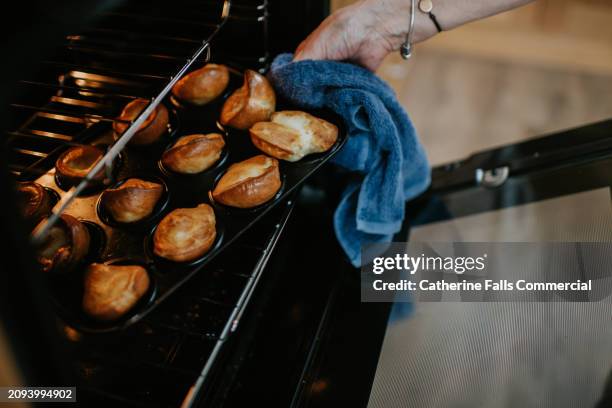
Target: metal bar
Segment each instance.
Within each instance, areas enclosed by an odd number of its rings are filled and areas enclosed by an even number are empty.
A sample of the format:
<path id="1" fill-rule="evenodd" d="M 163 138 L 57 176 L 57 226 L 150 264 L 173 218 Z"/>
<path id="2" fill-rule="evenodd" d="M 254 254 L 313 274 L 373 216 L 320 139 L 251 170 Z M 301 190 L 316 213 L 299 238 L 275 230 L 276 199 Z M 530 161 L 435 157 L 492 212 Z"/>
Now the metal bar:
<path id="1" fill-rule="evenodd" d="M 123 17 L 133 19 L 145 19 L 149 21 L 154 20 L 179 24 L 184 24 L 197 26 L 209 28 L 213 29 L 217 26 L 213 23 L 208 23 L 199 21 L 195 21 L 158 16 L 143 15 L 127 13 L 115 12 L 105 12 L 102 14 L 112 16 Z"/>
<path id="2" fill-rule="evenodd" d="M 73 123 L 87 125 L 85 124 L 90 123 L 87 120 L 80 118 L 58 114 L 54 114 L 43 112 L 37 112 L 37 116 L 43 118 L 47 119 Z"/>
<path id="3" fill-rule="evenodd" d="M 68 50 L 75 51 L 92 54 L 100 54 L 119 55 L 135 57 L 140 58 L 145 58 L 165 60 L 171 60 L 178 61 L 185 59 L 182 57 L 157 54 L 139 53 L 137 52 L 112 50 L 100 48 L 84 47 L 67 45 L 66 47 Z"/>
<path id="4" fill-rule="evenodd" d="M 51 215 L 44 224 L 37 228 L 32 237 L 35 244 L 41 241 L 74 199 L 80 195 L 89 185 L 93 177 L 99 172 L 105 168 L 111 166 L 114 160 L 124 148 L 142 124 L 157 107 L 171 90 L 176 83 L 189 69 L 196 60 L 206 51 L 206 61 L 210 60 L 210 39 L 214 37 L 224 24 L 228 18 L 231 5 L 231 0 L 225 0 L 221 17 L 222 20 L 216 28 L 195 52 L 163 88 L 156 97 L 152 98 L 146 107 L 121 136 L 112 146 L 103 157 L 100 158 L 90 170 L 84 179 L 75 187 L 71 188 L 58 204 L 58 210 Z"/>
<path id="5" fill-rule="evenodd" d="M 128 30 L 118 30 L 114 34 L 110 28 L 106 31 L 102 32 L 88 32 L 76 35 L 67 36 L 64 46 L 68 47 L 72 45 L 84 46 L 109 47 L 112 49 L 120 49 L 137 51 L 146 50 L 151 53 L 154 50 L 161 50 L 165 52 L 175 51 L 175 48 L 181 49 L 202 43 L 200 41 L 178 37 L 165 36 L 152 34 L 147 37 L 146 34 L 136 35 L 130 35 Z M 180 57 L 180 54 L 174 53 L 175 56 Z"/>
<path id="6" fill-rule="evenodd" d="M 48 153 L 39 152 L 27 149 L 17 148 L 15 148 L 14 151 L 20 153 L 27 155 L 38 157 L 46 158 L 48 155 Z"/>
<path id="7" fill-rule="evenodd" d="M 145 33 L 134 31 L 120 29 L 102 28 L 93 28 L 86 31 L 86 33 L 91 32 L 99 32 L 114 33 L 132 36 L 134 35 L 138 36 L 142 38 L 156 39 L 179 42 L 185 42 L 193 44 L 200 44 L 202 41 L 191 38 L 170 36 L 166 35 L 157 34 Z"/>
<path id="8" fill-rule="evenodd" d="M 53 65 L 68 68 L 79 71 L 94 71 L 101 72 L 105 74 L 116 75 L 131 77 L 141 78 L 143 79 L 165 81 L 170 79 L 169 77 L 165 76 L 149 74 L 145 74 L 129 72 L 119 71 L 103 68 L 87 66 L 82 65 L 63 62 L 57 61 L 47 60 L 41 62 L 42 64 Z"/>
<path id="9" fill-rule="evenodd" d="M 51 102 L 65 105 L 72 106 L 87 108 L 92 109 L 105 110 L 112 109 L 112 106 L 107 105 L 96 102 L 67 97 L 61 96 L 51 96 Z"/>
<path id="10" fill-rule="evenodd" d="M 180 407 L 191 407 L 195 401 L 194 398 L 200 390 L 209 374 L 216 359 L 222 348 L 224 343 L 231 332 L 235 331 L 239 323 L 243 313 L 250 301 L 252 295 L 261 277 L 273 250 L 293 210 L 292 200 L 287 202 L 289 209 L 282 223 L 277 225 L 274 235 L 264 250 L 262 255 L 251 274 L 251 278 L 245 286 L 237 303 L 211 353 L 204 366 L 200 375 L 194 384 Z"/>
<path id="11" fill-rule="evenodd" d="M 101 92 L 94 88 L 72 86 L 53 83 L 49 83 L 34 81 L 22 80 L 18 82 L 25 85 L 52 89 L 73 91 L 78 92 L 85 92 L 93 94 L 98 96 L 105 97 L 116 98 L 133 99 L 142 98 L 142 95 L 131 95 L 127 94 L 107 93 Z"/>
<path id="12" fill-rule="evenodd" d="M 105 122 L 114 122 L 116 121 L 124 123 L 132 123 L 128 121 L 115 118 L 102 116 L 101 115 L 85 113 L 79 113 L 57 109 L 47 108 L 13 103 L 9 105 L 15 108 L 45 113 L 63 115 L 76 118 L 89 118 L 93 124 L 100 121 Z"/>
<path id="13" fill-rule="evenodd" d="M 31 138 L 40 139 L 55 139 L 63 141 L 72 141 L 73 137 L 72 136 L 50 132 L 32 129 L 28 129 L 30 133 L 26 133 L 19 131 L 5 132 L 10 136 Z"/>
<path id="14" fill-rule="evenodd" d="M 214 0 L 195 0 L 193 1 L 186 1 L 182 2 L 183 5 L 192 7 L 207 6 L 216 6 L 220 3 Z M 248 10 L 255 9 L 260 10 L 266 7 L 265 0 L 260 4 L 254 5 L 248 4 L 250 5 L 242 4 L 232 4 L 232 11 L 237 11 L 243 9 L 250 9 Z M 139 1 L 147 4 L 147 0 L 137 0 L 132 2 L 135 3 Z"/>

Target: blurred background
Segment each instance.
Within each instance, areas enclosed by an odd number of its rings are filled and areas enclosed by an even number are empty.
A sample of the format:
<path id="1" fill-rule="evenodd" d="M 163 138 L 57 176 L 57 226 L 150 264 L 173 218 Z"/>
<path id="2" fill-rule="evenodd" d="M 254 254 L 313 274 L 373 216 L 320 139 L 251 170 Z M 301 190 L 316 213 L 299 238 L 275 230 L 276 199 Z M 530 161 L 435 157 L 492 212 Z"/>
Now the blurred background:
<path id="1" fill-rule="evenodd" d="M 414 57 L 406 63 L 396 53 L 387 58 L 377 73 L 393 86 L 415 124 L 433 165 L 463 158 L 473 152 L 612 117 L 612 2 L 608 0 L 539 0 L 529 5 L 443 33 L 417 46 Z M 332 8 L 336 9 L 354 2 L 350 0 L 332 0 Z"/>

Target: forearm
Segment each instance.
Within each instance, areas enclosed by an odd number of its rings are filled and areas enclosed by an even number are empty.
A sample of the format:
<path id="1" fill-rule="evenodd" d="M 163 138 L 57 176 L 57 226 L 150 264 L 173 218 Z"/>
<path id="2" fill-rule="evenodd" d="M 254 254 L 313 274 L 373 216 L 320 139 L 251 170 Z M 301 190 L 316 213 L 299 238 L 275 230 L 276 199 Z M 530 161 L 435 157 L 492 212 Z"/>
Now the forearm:
<path id="1" fill-rule="evenodd" d="M 433 6 L 432 12 L 443 30 L 447 31 L 472 21 L 478 20 L 505 11 L 530 3 L 532 0 L 432 0 Z M 411 0 L 366 0 L 362 2 L 365 7 L 370 7 L 377 10 L 375 24 L 381 24 L 377 30 L 385 30 L 387 35 L 391 35 L 394 40 L 392 45 L 394 49 L 398 49 L 404 40 L 409 24 Z M 415 43 L 423 41 L 438 33 L 437 29 L 429 16 L 418 9 L 419 0 L 413 0 L 417 3 L 413 38 Z"/>
<path id="2" fill-rule="evenodd" d="M 300 44 L 295 53 L 295 61 L 309 59 L 348 60 L 375 71 L 387 54 L 398 50 L 404 41 L 409 27 L 411 0 L 362 0 L 338 10 L 331 15 Z M 442 29 L 446 31 L 471 21 L 486 17 L 530 2 L 530 0 L 433 0 L 433 12 Z M 421 11 L 416 7 L 413 42 L 420 42 L 435 35 L 438 31 L 428 14 Z M 419 0 L 413 0 L 418 4 Z"/>
<path id="3" fill-rule="evenodd" d="M 462 1 L 452 0 L 437 0 L 435 3 L 435 13 L 441 25 L 445 29 L 451 29 L 472 21 L 480 19 L 527 4 L 533 0 L 466 0 Z"/>

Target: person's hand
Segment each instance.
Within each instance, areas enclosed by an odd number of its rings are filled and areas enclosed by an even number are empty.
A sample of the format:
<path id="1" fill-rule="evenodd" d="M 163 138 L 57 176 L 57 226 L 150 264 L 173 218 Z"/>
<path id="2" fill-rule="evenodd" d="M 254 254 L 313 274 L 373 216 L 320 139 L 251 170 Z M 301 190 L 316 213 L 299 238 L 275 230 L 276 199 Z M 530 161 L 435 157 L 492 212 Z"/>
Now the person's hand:
<path id="1" fill-rule="evenodd" d="M 368 69 L 375 71 L 386 55 L 399 49 L 404 40 L 409 25 L 410 13 L 410 1 L 402 0 L 363 0 L 354 4 L 336 11 L 323 21 L 320 26 L 307 37 L 298 47 L 295 52 L 294 61 L 311 59 L 316 60 L 347 60 L 363 66 Z M 417 34 L 418 29 L 415 33 L 415 40 L 423 39 L 423 34 Z"/>
<path id="2" fill-rule="evenodd" d="M 386 55 L 399 49 L 405 39 L 409 27 L 411 0 L 360 0 L 354 4 L 336 11 L 331 15 L 299 45 L 295 52 L 294 61 L 311 59 L 346 60 L 359 64 L 373 71 L 377 69 Z M 473 0 L 467 1 L 445 0 L 436 0 L 435 5 L 436 16 L 445 31 L 466 23 L 472 21 L 526 4 L 534 0 Z M 415 12 L 414 28 L 412 42 L 417 43 L 423 41 L 437 33 L 437 28 L 426 13 L 417 10 Z"/>

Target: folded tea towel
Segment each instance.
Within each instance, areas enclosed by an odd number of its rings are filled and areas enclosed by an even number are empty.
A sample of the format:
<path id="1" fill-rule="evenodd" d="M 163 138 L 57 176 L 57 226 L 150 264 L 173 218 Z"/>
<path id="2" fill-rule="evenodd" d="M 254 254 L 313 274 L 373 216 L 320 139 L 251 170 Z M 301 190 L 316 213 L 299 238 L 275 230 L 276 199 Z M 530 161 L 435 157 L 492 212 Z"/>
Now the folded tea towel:
<path id="1" fill-rule="evenodd" d="M 389 242 L 400 229 L 404 218 L 405 202 L 423 192 L 430 184 L 430 168 L 424 151 L 408 116 L 397 100 L 395 93 L 386 83 L 370 71 L 349 63 L 329 61 L 307 61 L 292 62 L 292 54 L 281 54 L 274 60 L 268 75 L 278 93 L 292 103 L 309 108 L 328 108 L 343 118 L 349 137 L 344 147 L 335 155 L 333 162 L 346 169 L 361 174 L 357 181 L 352 182 L 346 187 L 334 216 L 334 226 L 337 238 L 352 264 L 357 267 L 361 265 L 361 246 L 368 243 Z"/>

